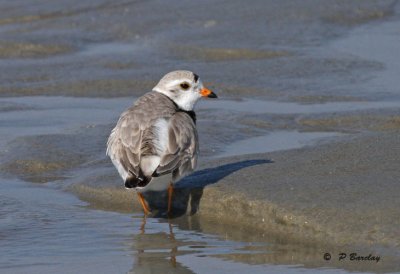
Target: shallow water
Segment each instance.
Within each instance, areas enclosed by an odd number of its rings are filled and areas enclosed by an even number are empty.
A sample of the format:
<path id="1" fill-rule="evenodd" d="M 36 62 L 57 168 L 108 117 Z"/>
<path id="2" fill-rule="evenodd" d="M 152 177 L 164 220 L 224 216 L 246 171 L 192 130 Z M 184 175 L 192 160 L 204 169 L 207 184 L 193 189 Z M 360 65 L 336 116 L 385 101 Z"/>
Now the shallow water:
<path id="1" fill-rule="evenodd" d="M 396 94 L 398 91 L 392 88 L 400 85 L 398 74 L 400 70 L 400 58 L 397 45 L 400 43 L 400 39 L 398 32 L 400 25 L 399 21 L 389 21 L 375 26 L 361 27 L 354 31 L 351 36 L 333 43 L 329 49 L 334 51 L 358 56 L 361 58 L 367 58 L 385 64 L 385 70 L 377 73 L 370 81 L 362 86 L 364 92 L 369 92 L 376 95 L 381 94 Z"/>
<path id="2" fill-rule="evenodd" d="M 0 273 L 51 273 L 58 272 L 63 269 L 69 272 L 102 273 L 126 273 L 133 269 L 134 273 L 153 271 L 174 271 L 174 273 L 191 273 L 196 272 L 200 269 L 209 271 L 213 270 L 213 265 L 203 266 L 198 265 L 199 261 L 207 261 L 206 257 L 230 253 L 235 254 L 252 253 L 252 251 L 241 251 L 249 246 L 266 247 L 266 243 L 236 242 L 223 239 L 197 231 L 180 230 L 176 225 L 154 219 L 143 219 L 142 214 L 125 214 L 108 212 L 86 209 L 85 204 L 73 196 L 62 192 L 54 187 L 33 185 L 18 181 L 3 180 L 0 186 L 1 194 L 1 204 L 0 215 L 2 219 L 0 226 L 1 235 L 0 240 L 2 248 L 0 259 Z M 260 271 L 260 267 L 245 266 L 246 269 L 252 269 Z M 231 262 L 231 266 L 241 266 L 241 264 Z M 214 258 L 214 264 L 223 260 Z M 227 265 L 223 271 L 229 271 L 229 263 Z M 264 251 L 253 251 L 258 253 Z"/>
<path id="3" fill-rule="evenodd" d="M 247 154 L 252 154 L 263 153 L 282 150 L 286 150 L 291 149 L 300 148 L 304 146 L 314 144 L 319 140 L 325 139 L 325 141 L 327 137 L 336 137 L 340 135 L 340 134 L 333 132 L 312 132 L 312 133 L 293 131 L 277 131 L 264 136 L 254 137 L 247 139 L 235 142 L 229 145 L 225 148 L 225 152 L 217 155 L 216 157 L 224 157 Z"/>
<path id="4" fill-rule="evenodd" d="M 0 273 L 53 273 L 61 269 L 67 269 L 72 272 L 77 271 L 92 272 L 99 270 L 110 273 L 129 267 L 131 260 L 126 256 L 127 252 L 123 244 L 129 237 L 135 222 L 129 215 L 123 216 L 117 214 L 89 211 L 82 207 L 84 203 L 72 196 L 51 188 L 33 185 L 22 182 L 2 178 L 1 189 L 2 205 L 0 210 L 2 218 L 0 225 L 2 237 L 0 237 L 1 248 Z"/>
<path id="5" fill-rule="evenodd" d="M 284 102 L 252 100 L 235 101 L 231 100 L 227 101 L 219 100 L 215 102 L 210 101 L 208 102 L 201 102 L 200 104 L 204 106 L 204 108 L 210 108 L 233 111 L 247 112 L 257 114 L 265 113 L 282 114 L 302 114 L 325 113 L 348 112 L 352 111 L 374 109 L 395 108 L 395 109 L 400 107 L 400 101 L 387 101 L 365 102 L 332 102 L 324 103 L 304 104 L 288 102 Z"/>
<path id="6" fill-rule="evenodd" d="M 128 214 L 100 211 L 86 208 L 84 203 L 73 196 L 60 191 L 57 186 L 48 186 L 34 185 L 19 181 L 3 179 L 0 188 L 1 192 L 0 225 L 0 241 L 2 248 L 0 252 L 0 273 L 52 273 L 56 272 L 115 273 L 200 273 L 217 271 L 221 273 L 227 273 L 247 271 L 254 273 L 276 272 L 285 273 L 301 273 L 309 270 L 298 265 L 288 266 L 284 265 L 250 264 L 223 257 L 227 255 L 250 257 L 254 255 L 274 258 L 274 253 L 280 253 L 283 247 L 265 242 L 233 241 L 223 237 L 202 232 L 202 228 L 193 223 L 191 229 L 185 228 L 181 229 L 178 224 L 152 218 L 143 218 L 142 213 Z M 348 273 L 337 269 L 322 269 L 315 269 L 313 273 Z"/>
<path id="7" fill-rule="evenodd" d="M 192 273 L 246 273 L 347 273 L 351 271 L 382 272 L 397 272 L 396 254 L 386 254 L 378 247 L 372 245 L 371 250 L 384 253 L 386 262 L 378 265 L 325 262 L 321 255 L 329 249 L 319 246 L 297 244 L 243 227 L 231 227 L 213 220 L 198 219 L 196 215 L 167 220 L 160 218 L 143 219 L 142 213 L 111 206 L 105 199 L 100 206 L 83 202 L 64 190 L 73 183 L 83 186 L 94 177 L 96 181 L 91 184 L 120 185 L 114 170 L 104 154 L 106 139 L 119 114 L 136 98 L 150 89 L 164 72 L 180 68 L 195 70 L 207 85 L 218 93 L 221 99 L 217 101 L 203 101 L 198 106 L 198 124 L 202 151 L 200 162 L 214 158 L 291 149 L 333 140 L 348 129 L 338 120 L 337 132 L 323 132 L 319 127 L 305 128 L 297 121 L 308 114 L 317 118 L 321 115 L 347 115 L 370 111 L 396 117 L 399 107 L 398 72 L 398 4 L 391 1 L 259 1 L 246 5 L 239 1 L 178 2 L 167 6 L 161 1 L 56 1 L 40 0 L 30 4 L 17 1 L 3 1 L 0 5 L 0 97 L 0 273 L 147 273 L 151 272 Z M 105 197 L 92 190 L 92 202 Z M 364 131 L 355 125 L 353 131 Z M 399 127 L 393 119 L 392 128 Z"/>

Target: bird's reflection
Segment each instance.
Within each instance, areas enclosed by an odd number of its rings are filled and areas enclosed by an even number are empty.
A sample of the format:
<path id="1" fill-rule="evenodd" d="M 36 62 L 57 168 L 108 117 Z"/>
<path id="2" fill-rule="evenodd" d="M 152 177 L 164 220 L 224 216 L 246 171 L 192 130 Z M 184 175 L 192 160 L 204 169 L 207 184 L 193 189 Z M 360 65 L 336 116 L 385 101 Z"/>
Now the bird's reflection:
<path id="1" fill-rule="evenodd" d="M 147 220 L 147 218 L 145 214 L 142 219 L 142 222 L 140 228 L 141 234 L 144 234 L 145 232 L 145 228 Z"/>
<path id="2" fill-rule="evenodd" d="M 221 179 L 236 171 L 247 167 L 272 162 L 269 160 L 248 160 L 227 164 L 218 167 L 206 169 L 196 172 L 189 176 L 184 178 L 180 183 L 180 187 L 175 189 L 173 203 L 173 215 L 166 215 L 166 200 L 165 192 L 146 192 L 144 195 L 152 212 L 152 217 L 159 217 L 169 223 L 163 223 L 169 227 L 164 231 L 156 230 L 155 232 L 150 223 L 147 223 L 146 215 L 143 218 L 138 233 L 134 235 L 133 243 L 134 255 L 135 257 L 133 267 L 130 273 L 193 273 L 190 269 L 181 264 L 176 257 L 195 252 L 199 252 L 193 250 L 189 251 L 182 247 L 187 247 L 191 245 L 200 246 L 198 242 L 194 242 L 184 241 L 177 239 L 173 231 L 174 225 L 191 230 L 200 230 L 199 224 L 196 217 L 204 187 L 217 182 Z M 180 246 L 182 250 L 177 250 Z"/>
<path id="3" fill-rule="evenodd" d="M 159 231 L 155 232 L 150 228 L 146 230 L 147 218 L 143 217 L 139 230 L 139 233 L 134 236 L 133 246 L 134 250 L 134 263 L 132 269 L 129 273 L 193 273 L 191 270 L 177 262 L 176 256 L 185 254 L 185 252 L 179 252 L 178 249 L 179 246 L 187 245 L 187 243 L 177 240 L 173 231 L 173 225 L 168 221 L 168 231 Z"/>
<path id="4" fill-rule="evenodd" d="M 178 249 L 177 245 L 175 245 L 171 250 L 171 254 L 170 258 L 171 264 L 173 267 L 176 267 L 176 256 Z M 176 242 L 174 233 L 173 232 L 173 227 L 171 223 L 167 223 L 169 224 L 169 228 L 170 234 L 169 233 L 170 240 Z"/>

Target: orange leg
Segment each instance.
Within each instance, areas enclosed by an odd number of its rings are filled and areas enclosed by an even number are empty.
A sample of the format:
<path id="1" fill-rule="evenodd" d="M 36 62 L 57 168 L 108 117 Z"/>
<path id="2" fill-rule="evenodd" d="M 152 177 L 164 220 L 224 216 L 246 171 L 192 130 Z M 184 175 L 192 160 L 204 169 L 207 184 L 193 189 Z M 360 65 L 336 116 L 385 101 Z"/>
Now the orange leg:
<path id="1" fill-rule="evenodd" d="M 168 214 L 171 212 L 172 201 L 173 189 L 173 185 L 171 182 L 168 188 Z"/>
<path id="2" fill-rule="evenodd" d="M 139 200 L 143 208 L 144 212 L 146 215 L 150 213 L 150 209 L 149 209 L 147 204 L 144 198 L 142 193 L 138 192 L 138 194 Z"/>

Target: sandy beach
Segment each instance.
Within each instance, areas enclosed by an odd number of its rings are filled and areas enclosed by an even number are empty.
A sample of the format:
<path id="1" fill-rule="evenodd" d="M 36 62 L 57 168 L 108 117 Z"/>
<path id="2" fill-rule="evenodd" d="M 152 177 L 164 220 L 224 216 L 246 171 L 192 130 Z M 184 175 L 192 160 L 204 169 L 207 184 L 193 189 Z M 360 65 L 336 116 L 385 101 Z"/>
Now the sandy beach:
<path id="1" fill-rule="evenodd" d="M 400 26 L 399 5 L 392 1 L 291 1 L 273 2 L 255 1 L 251 6 L 235 1 L 171 3 L 168 7 L 159 2 L 112 1 L 38 1 L 34 5 L 14 2 L 0 3 L 0 206 L 0 245 L 5 247 L 0 253 L 0 273 L 144 273 L 164 271 L 174 273 L 204 273 L 219 269 L 221 273 L 350 273 L 394 273 L 400 271 L 400 198 L 400 112 L 398 30 Z M 196 108 L 201 153 L 198 170 L 178 183 L 174 198 L 174 217 L 166 218 L 166 193 L 145 193 L 153 214 L 145 219 L 135 193 L 127 190 L 105 153 L 106 140 L 120 113 L 145 92 L 149 91 L 163 74 L 174 69 L 194 70 L 219 97 L 219 101 L 202 101 Z"/>

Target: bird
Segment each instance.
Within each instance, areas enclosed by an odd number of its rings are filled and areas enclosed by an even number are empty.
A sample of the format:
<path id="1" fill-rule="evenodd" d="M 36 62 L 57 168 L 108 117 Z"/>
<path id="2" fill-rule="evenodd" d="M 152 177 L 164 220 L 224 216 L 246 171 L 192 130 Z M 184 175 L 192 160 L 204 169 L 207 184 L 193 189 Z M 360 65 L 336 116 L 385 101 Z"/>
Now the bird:
<path id="1" fill-rule="evenodd" d="M 146 191 L 168 191 L 168 203 L 167 212 L 170 213 L 174 186 L 179 180 L 195 170 L 199 151 L 199 140 L 196 125 L 196 115 L 193 109 L 200 98 L 206 97 L 211 98 L 217 98 L 216 94 L 205 87 L 197 74 L 186 70 L 175 70 L 164 75 L 152 90 L 139 97 L 130 107 L 121 114 L 116 125 L 112 130 L 107 142 L 107 154 L 123 180 L 126 189 L 135 189 L 146 216 L 151 211 L 143 195 Z"/>

